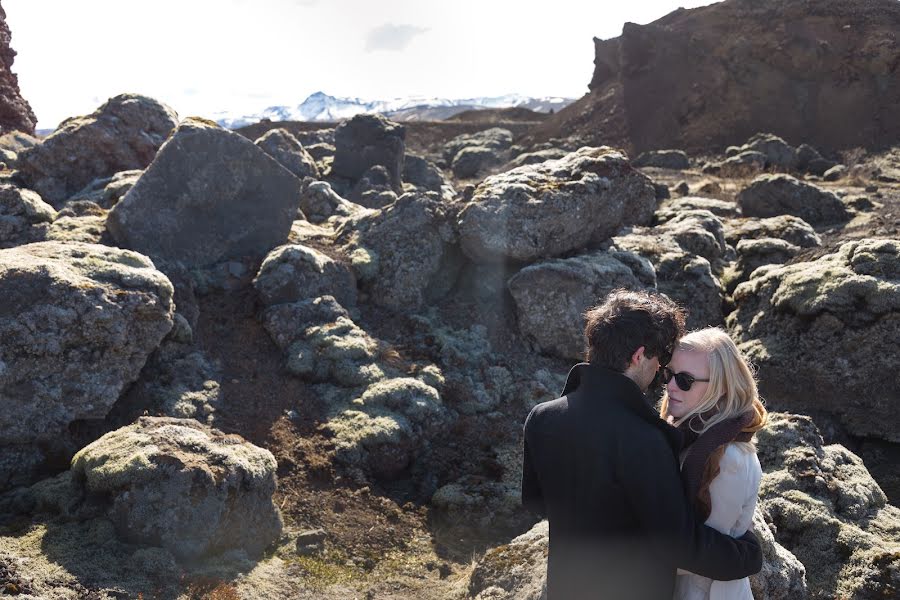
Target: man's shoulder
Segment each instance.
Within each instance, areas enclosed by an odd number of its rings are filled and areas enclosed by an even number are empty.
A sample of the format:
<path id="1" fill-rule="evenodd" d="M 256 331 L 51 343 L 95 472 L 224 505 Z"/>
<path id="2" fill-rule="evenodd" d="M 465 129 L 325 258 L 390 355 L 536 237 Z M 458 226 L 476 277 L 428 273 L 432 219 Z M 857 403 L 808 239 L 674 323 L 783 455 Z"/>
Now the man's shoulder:
<path id="1" fill-rule="evenodd" d="M 567 413 L 569 406 L 569 400 L 567 396 L 562 396 L 553 400 L 542 402 L 534 406 L 530 412 L 526 420 L 526 425 L 531 422 L 553 415 L 561 415 Z"/>

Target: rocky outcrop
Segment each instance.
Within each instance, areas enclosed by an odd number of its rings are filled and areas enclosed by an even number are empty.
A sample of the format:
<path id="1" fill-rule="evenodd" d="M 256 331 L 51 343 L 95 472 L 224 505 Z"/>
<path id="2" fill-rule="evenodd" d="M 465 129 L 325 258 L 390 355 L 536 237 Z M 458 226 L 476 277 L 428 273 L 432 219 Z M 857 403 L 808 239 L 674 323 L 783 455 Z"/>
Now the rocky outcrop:
<path id="1" fill-rule="evenodd" d="M 134 252 L 90 244 L 43 242 L 0 251 L 0 335 L 3 340 L 0 359 L 0 445 L 49 443 L 74 420 L 104 418 L 126 385 L 136 379 L 147 358 L 173 326 L 172 283 L 145 257 Z M 0 473 L 0 488 L 11 479 L 27 479 L 28 472 Z"/>
<path id="2" fill-rule="evenodd" d="M 161 149 L 153 163 L 108 215 L 107 229 L 119 245 L 137 250 L 161 261 L 178 261 L 188 267 L 201 267 L 241 256 L 262 257 L 273 248 L 285 242 L 299 208 L 301 181 L 244 137 L 216 126 L 189 119 L 182 123 Z"/>
<path id="3" fill-rule="evenodd" d="M 507 283 L 515 305 L 518 325 L 523 335 L 534 343 L 541 351 L 577 361 L 583 359 L 585 347 L 582 333 L 584 329 L 584 312 L 615 288 L 644 289 L 656 287 L 656 273 L 649 261 L 630 252 L 600 251 L 565 259 L 553 259 L 533 264 L 516 273 Z"/>
<path id="4" fill-rule="evenodd" d="M 775 539 L 803 563 L 811 598 L 855 598 L 873 600 L 893 596 L 900 587 L 900 510 L 890 504 L 859 458 L 839 444 L 825 445 L 812 420 L 807 416 L 770 413 L 770 423 L 757 434 L 760 460 L 764 473 L 760 489 L 760 510 L 774 533 Z"/>
<path id="5" fill-rule="evenodd" d="M 487 178 L 475 188 L 473 197 L 460 214 L 458 225 L 461 248 L 475 262 L 500 262 L 506 260 L 526 262 L 553 257 L 585 247 L 591 241 L 602 241 L 612 235 L 624 225 L 649 223 L 656 205 L 654 189 L 650 180 L 631 167 L 622 153 L 606 147 L 583 148 L 560 159 L 521 167 Z"/>
<path id="6" fill-rule="evenodd" d="M 723 324 L 722 287 L 718 274 L 721 270 L 727 249 L 722 222 L 709 211 L 694 209 L 680 212 L 663 224 L 652 228 L 635 227 L 624 231 L 611 239 L 615 248 L 634 253 L 648 260 L 653 266 L 656 272 L 657 289 L 673 298 L 688 310 L 687 323 L 689 329 Z"/>
<path id="7" fill-rule="evenodd" d="M 406 310 L 420 306 L 428 299 L 439 299 L 448 292 L 456 280 L 462 262 L 457 246 L 451 211 L 435 195 L 407 193 L 387 207 L 348 219 L 337 231 L 336 243 L 341 246 L 364 290 L 375 304 L 397 310 Z"/>
<path id="8" fill-rule="evenodd" d="M 11 71 L 16 53 L 11 46 L 11 32 L 6 20 L 6 13 L 0 6 L 0 133 L 12 132 L 16 130 L 34 135 L 37 119 L 30 105 L 21 95 L 17 75 Z"/>
<path id="9" fill-rule="evenodd" d="M 172 109 L 150 98 L 133 94 L 123 94 L 110 99 L 90 115 L 68 119 L 39 144 L 20 153 L 17 162 L 19 176 L 26 186 L 38 192 L 45 201 L 56 207 L 97 178 L 109 177 L 120 171 L 143 169 L 149 165 L 160 147 L 178 123 L 177 115 Z"/>
<path id="10" fill-rule="evenodd" d="M 801 218 L 813 225 L 833 224 L 847 221 L 851 218 L 851 214 L 837 195 L 832 192 L 823 190 L 814 185 L 799 180 L 789 175 L 779 174 L 777 175 L 760 175 L 738 193 L 736 198 L 744 216 L 751 217 L 772 217 L 780 215 L 793 215 Z"/>
<path id="11" fill-rule="evenodd" d="M 21 189 L 9 184 L 0 184 L 0 249 L 12 247 L 45 239 L 49 226 L 56 216 L 56 211 L 49 205 L 43 201 L 39 195 L 31 190 Z"/>
<path id="12" fill-rule="evenodd" d="M 826 412 L 837 417 L 852 434 L 900 442 L 895 413 L 896 391 L 900 383 L 892 358 L 900 351 L 900 241 L 868 239 L 844 243 L 836 252 L 811 261 L 761 267 L 734 291 L 736 310 L 727 317 L 728 327 L 742 349 L 759 367 L 762 392 L 774 406 L 809 413 Z"/>
<path id="13" fill-rule="evenodd" d="M 401 176 L 405 150 L 405 127 L 393 122 L 380 115 L 370 114 L 361 114 L 343 122 L 335 129 L 334 136 L 335 153 L 332 165 L 332 174 L 355 181 L 362 177 L 369 168 L 375 165 L 385 166 L 390 176 L 394 191 L 399 193 L 402 188 L 402 180 Z"/>
<path id="14" fill-rule="evenodd" d="M 803 141 L 828 152 L 849 148 L 888 146 L 900 138 L 900 120 L 893 118 L 900 99 L 900 88 L 893 84 L 898 76 L 900 44 L 895 35 L 900 28 L 900 6 L 892 0 L 851 3 L 842 0 L 753 2 L 742 0 L 729 0 L 690 10 L 679 9 L 647 25 L 625 23 L 621 37 L 595 41 L 594 71 L 589 94 L 539 125 L 535 141 L 579 135 L 592 144 L 607 143 L 636 152 L 660 148 L 679 148 L 692 152 L 722 149 L 762 130 L 789 140 Z"/>
<path id="15" fill-rule="evenodd" d="M 108 505 L 107 513 L 119 536 L 132 543 L 163 547 L 181 560 L 189 560 L 238 548 L 251 556 L 260 555 L 281 533 L 282 519 L 272 500 L 276 485 L 276 463 L 272 454 L 245 441 L 237 435 L 223 433 L 190 419 L 141 417 L 133 424 L 107 434 L 78 452 L 72 460 L 73 479 L 81 483 L 87 493 L 104 498 Z"/>

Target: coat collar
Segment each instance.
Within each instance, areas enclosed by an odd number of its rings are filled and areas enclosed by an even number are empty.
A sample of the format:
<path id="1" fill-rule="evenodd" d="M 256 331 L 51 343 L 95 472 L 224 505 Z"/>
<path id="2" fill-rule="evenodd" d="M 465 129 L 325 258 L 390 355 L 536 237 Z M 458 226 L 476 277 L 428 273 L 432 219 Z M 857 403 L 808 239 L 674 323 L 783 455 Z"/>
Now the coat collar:
<path id="1" fill-rule="evenodd" d="M 683 445 L 683 434 L 674 427 L 665 422 L 651 406 L 646 396 L 632 379 L 617 371 L 588 363 L 577 363 L 570 370 L 561 396 L 567 396 L 576 392 L 593 396 L 602 396 L 605 401 L 621 402 L 623 406 L 663 432 L 675 452 L 680 452 Z"/>

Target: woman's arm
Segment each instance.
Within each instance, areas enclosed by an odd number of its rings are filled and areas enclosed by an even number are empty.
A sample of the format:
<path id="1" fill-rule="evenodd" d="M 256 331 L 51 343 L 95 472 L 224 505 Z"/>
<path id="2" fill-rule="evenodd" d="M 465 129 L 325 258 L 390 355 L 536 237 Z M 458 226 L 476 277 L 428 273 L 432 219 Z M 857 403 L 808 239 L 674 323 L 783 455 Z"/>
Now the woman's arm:
<path id="1" fill-rule="evenodd" d="M 761 477 L 761 469 L 755 452 L 742 449 L 738 444 L 730 443 L 721 457 L 719 473 L 710 484 L 711 512 L 705 524 L 723 533 L 736 537 L 746 532 L 750 525 L 757 501 L 758 490 Z"/>

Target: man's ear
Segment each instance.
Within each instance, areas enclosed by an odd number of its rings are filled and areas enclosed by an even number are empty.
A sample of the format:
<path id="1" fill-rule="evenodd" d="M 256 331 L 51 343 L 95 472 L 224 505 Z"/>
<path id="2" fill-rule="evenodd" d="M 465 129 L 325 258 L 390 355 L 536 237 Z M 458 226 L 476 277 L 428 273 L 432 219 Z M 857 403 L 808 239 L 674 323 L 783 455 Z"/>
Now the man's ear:
<path id="1" fill-rule="evenodd" d="M 631 358 L 630 364 L 635 366 L 639 365 L 641 360 L 645 355 L 645 347 L 640 345 L 633 354 Z"/>

